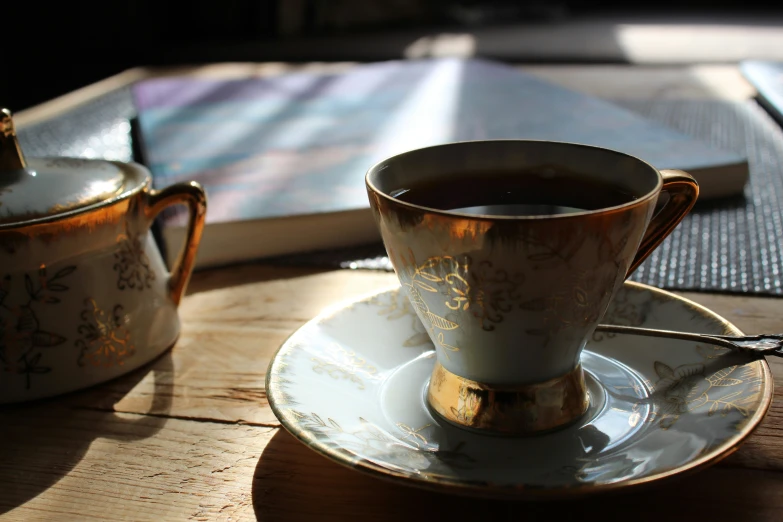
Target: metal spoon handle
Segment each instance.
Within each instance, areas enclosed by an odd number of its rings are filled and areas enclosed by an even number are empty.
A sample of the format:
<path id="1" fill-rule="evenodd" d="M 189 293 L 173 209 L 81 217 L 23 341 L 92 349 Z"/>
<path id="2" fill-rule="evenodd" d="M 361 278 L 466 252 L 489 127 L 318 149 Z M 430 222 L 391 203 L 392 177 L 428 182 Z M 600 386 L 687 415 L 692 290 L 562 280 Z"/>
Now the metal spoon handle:
<path id="1" fill-rule="evenodd" d="M 772 334 L 741 336 L 736 336 L 692 333 L 666 330 L 661 330 L 627 326 L 599 324 L 595 330 L 608 333 L 627 334 L 666 338 L 713 344 L 746 353 L 753 353 L 763 355 L 772 355 L 783 357 L 783 334 Z"/>

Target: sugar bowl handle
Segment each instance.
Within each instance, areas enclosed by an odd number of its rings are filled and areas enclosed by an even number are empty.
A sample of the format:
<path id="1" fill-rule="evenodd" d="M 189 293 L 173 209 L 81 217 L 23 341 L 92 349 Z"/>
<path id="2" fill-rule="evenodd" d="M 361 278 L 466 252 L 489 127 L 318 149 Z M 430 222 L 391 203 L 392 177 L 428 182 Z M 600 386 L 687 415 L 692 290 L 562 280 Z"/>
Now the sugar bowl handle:
<path id="1" fill-rule="evenodd" d="M 173 184 L 161 190 L 151 190 L 145 213 L 150 221 L 156 217 L 164 208 L 172 205 L 183 204 L 187 206 L 189 214 L 185 243 L 179 254 L 176 262 L 172 268 L 168 284 L 170 296 L 175 305 L 179 304 L 183 296 L 194 267 L 198 246 L 200 242 L 205 223 L 207 204 L 207 196 L 202 186 L 195 181 Z"/>

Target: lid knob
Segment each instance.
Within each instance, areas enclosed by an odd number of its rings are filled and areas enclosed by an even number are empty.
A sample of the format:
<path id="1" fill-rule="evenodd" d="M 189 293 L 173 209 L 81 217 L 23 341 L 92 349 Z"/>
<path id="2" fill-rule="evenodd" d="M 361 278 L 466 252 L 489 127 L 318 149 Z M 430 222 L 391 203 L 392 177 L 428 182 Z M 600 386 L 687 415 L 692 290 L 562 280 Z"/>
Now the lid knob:
<path id="1" fill-rule="evenodd" d="M 4 108 L 0 110 L 0 171 L 9 170 L 17 170 L 26 168 L 26 162 L 21 148 L 18 142 L 11 112 Z"/>

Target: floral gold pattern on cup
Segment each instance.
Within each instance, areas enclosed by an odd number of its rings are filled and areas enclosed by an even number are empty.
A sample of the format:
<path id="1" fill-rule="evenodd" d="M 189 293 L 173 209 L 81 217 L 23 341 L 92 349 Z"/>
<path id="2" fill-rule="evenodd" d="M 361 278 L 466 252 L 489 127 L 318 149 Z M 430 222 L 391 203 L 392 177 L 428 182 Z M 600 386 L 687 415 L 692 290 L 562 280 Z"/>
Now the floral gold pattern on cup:
<path id="1" fill-rule="evenodd" d="M 660 171 L 638 159 L 614 151 L 566 143 L 510 140 L 456 143 L 410 151 L 379 162 L 367 172 L 366 185 L 371 208 L 392 265 L 404 290 L 436 347 L 439 365 L 451 375 L 479 384 L 489 394 L 563 380 L 579 366 L 581 352 L 621 284 L 686 215 L 698 197 L 698 186 L 692 177 L 680 171 Z M 541 215 L 515 214 L 475 214 L 449 206 L 457 196 L 437 197 L 452 190 L 454 179 L 470 179 L 469 187 L 480 187 L 485 173 L 504 173 L 487 178 L 505 187 L 506 179 L 518 184 L 559 176 L 574 187 L 589 186 L 592 193 L 623 195 L 606 206 L 579 206 L 582 210 Z M 523 434 L 572 421 L 584 411 L 584 385 L 570 388 L 577 396 L 560 405 L 571 418 L 538 423 L 525 420 L 537 414 L 514 407 L 478 426 L 508 434 L 512 425 Z M 465 394 L 465 387 L 452 387 L 450 400 L 438 395 L 449 407 L 432 406 L 452 422 L 472 427 L 483 406 L 476 394 Z M 399 195 L 418 193 L 427 193 L 429 208 Z M 553 198 L 566 191 L 562 184 L 549 189 Z M 658 212 L 655 207 L 662 192 L 668 194 Z M 461 399 L 460 414 L 447 416 Z M 463 197 L 463 203 L 487 204 Z"/>

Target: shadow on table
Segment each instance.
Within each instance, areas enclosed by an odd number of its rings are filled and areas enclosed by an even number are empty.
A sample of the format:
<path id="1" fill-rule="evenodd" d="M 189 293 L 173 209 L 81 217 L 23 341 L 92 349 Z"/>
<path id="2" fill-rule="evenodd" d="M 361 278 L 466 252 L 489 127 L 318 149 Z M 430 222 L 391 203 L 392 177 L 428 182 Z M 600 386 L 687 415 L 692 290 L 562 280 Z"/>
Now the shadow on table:
<path id="1" fill-rule="evenodd" d="M 691 213 L 696 214 L 708 214 L 723 210 L 735 210 L 747 207 L 753 203 L 743 194 L 729 196 L 708 200 L 697 201 Z"/>
<path id="2" fill-rule="evenodd" d="M 307 267 L 289 266 L 270 266 L 261 262 L 249 262 L 233 265 L 199 270 L 194 273 L 188 286 L 187 295 L 220 289 L 287 278 L 304 277 L 328 271 L 333 268 L 312 266 Z"/>
<path id="3" fill-rule="evenodd" d="M 126 375 L 95 387 L 54 398 L 0 407 L 0 515 L 20 506 L 48 489 L 69 473 L 82 459 L 95 439 L 104 438 L 122 441 L 132 441 L 147 438 L 158 432 L 168 420 L 160 416 L 119 416 L 113 410 L 113 405 L 136 386 L 148 373 L 154 372 L 155 380 L 151 411 L 168 412 L 171 406 L 171 395 L 165 387 L 165 380 L 160 376 L 174 372 L 170 350 L 157 359 Z M 110 464 L 105 471 L 111 474 L 116 468 Z"/>
<path id="4" fill-rule="evenodd" d="M 633 493 L 613 493 L 585 499 L 531 502 L 503 501 L 437 493 L 409 487 L 372 477 L 337 464 L 311 450 L 281 429 L 268 443 L 256 467 L 252 490 L 253 505 L 257 519 L 265 522 L 280 520 L 291 521 L 400 520 L 553 520 L 592 520 L 591 514 L 603 521 L 632 519 L 636 522 L 667 520 L 751 520 L 750 509 L 765 510 L 765 493 L 756 488 L 768 480 L 773 482 L 777 477 L 753 470 L 719 467 L 655 486 L 648 486 Z M 731 498 L 730 504 L 721 500 Z M 753 483 L 756 487 L 743 487 Z"/>

